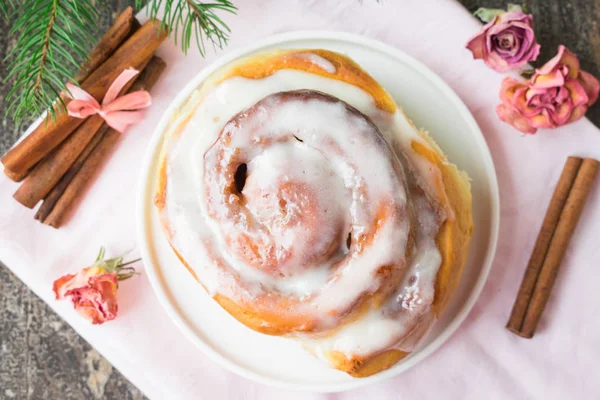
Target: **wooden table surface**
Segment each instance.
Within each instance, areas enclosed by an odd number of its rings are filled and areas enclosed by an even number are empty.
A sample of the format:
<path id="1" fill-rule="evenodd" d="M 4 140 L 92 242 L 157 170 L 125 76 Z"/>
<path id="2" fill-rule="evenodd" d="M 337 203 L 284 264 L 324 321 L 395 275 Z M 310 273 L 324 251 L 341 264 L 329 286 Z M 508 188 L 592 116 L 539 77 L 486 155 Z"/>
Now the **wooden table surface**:
<path id="1" fill-rule="evenodd" d="M 80 337 L 42 301 L 23 284 L 4 266 L 0 263 L 0 398 L 35 399 L 90 399 L 94 398 L 129 399 L 143 398 L 142 394 Z M 537 38 L 542 45 L 541 61 L 546 61 L 554 55 L 559 44 L 564 44 L 580 57 L 582 68 L 600 78 L 600 0 L 528 0 L 529 11 L 534 15 Z M 6 106 L 4 101 L 0 101 L 0 114 L 3 118 L 0 141 L 0 154 L 4 153 L 21 135 L 11 120 L 5 116 Z M 3 18 L 0 24 L 0 56 L 4 57 L 14 45 L 16 39 L 9 34 L 9 25 Z M 103 11 L 102 26 L 106 29 L 116 14 L 134 1 L 110 0 L 110 10 Z M 481 7 L 504 7 L 508 2 L 496 0 L 459 0 L 471 11 Z M 600 101 L 587 112 L 590 120 L 600 127 Z M 8 82 L 0 87 L 0 96 L 2 100 L 12 86 Z M 0 77 L 6 76 L 6 64 L 0 64 Z"/>

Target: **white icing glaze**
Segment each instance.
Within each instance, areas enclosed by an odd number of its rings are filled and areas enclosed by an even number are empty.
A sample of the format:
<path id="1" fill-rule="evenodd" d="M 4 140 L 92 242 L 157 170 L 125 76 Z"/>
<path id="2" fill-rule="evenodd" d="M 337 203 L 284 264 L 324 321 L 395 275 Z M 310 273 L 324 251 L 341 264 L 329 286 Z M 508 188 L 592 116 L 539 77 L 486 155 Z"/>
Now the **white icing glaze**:
<path id="1" fill-rule="evenodd" d="M 309 268 L 302 269 L 301 257 L 291 260 L 284 276 L 275 276 L 248 265 L 229 253 L 222 232 L 223 227 L 210 218 L 207 207 L 214 199 L 205 181 L 206 167 L 205 156 L 227 122 L 238 113 L 274 93 L 302 89 L 318 90 L 341 99 L 369 117 L 387 139 L 406 155 L 405 169 L 409 163 L 419 177 L 418 183 L 428 192 L 435 193 L 436 168 L 410 149 L 411 140 L 426 143 L 402 113 L 389 114 L 378 109 L 369 94 L 351 84 L 295 70 L 283 70 L 260 80 L 232 77 L 210 90 L 193 94 L 173 122 L 171 130 L 177 131 L 180 124 L 184 127 L 167 149 L 167 184 L 165 213 L 171 228 L 171 242 L 199 277 L 209 292 L 237 298 L 245 296 L 252 298 L 266 289 L 310 300 L 303 307 L 321 312 L 323 326 L 335 326 L 336 320 L 326 316 L 328 312 L 352 305 L 358 293 L 372 293 L 380 285 L 374 275 L 377 268 L 398 259 L 405 252 L 408 229 L 406 224 L 384 224 L 377 235 L 378 239 L 359 257 L 350 257 L 344 272 L 331 279 L 330 268 L 348 253 L 343 236 L 335 256 Z M 300 128 L 294 133 L 301 141 L 285 142 L 267 147 L 260 152 L 248 155 L 248 179 L 242 193 L 248 198 L 248 209 L 259 222 L 272 221 L 282 217 L 274 199 L 264 199 L 263 195 L 273 192 L 282 179 L 319 186 L 315 191 L 316 205 L 331 204 L 331 213 L 320 223 L 323 239 L 334 235 L 328 229 L 340 222 L 346 228 L 352 226 L 353 240 L 361 234 L 374 211 L 368 199 L 390 192 L 400 206 L 406 202 L 405 189 L 381 171 L 390 170 L 382 157 L 365 157 L 374 145 L 360 140 L 360 135 L 343 139 L 349 128 L 339 104 L 323 110 L 323 104 L 308 104 L 299 114 L 297 105 L 283 103 L 278 106 L 276 115 L 254 120 L 258 132 L 289 132 L 289 126 Z M 441 260 L 433 238 L 443 217 L 429 209 L 423 197 L 410 198 L 412 208 L 417 209 L 416 248 L 403 280 L 396 293 L 380 309 L 371 309 L 367 314 L 327 336 L 301 335 L 301 339 L 319 355 L 337 349 L 348 356 L 369 354 L 391 347 L 411 350 L 431 324 L 430 306 L 434 293 L 433 285 Z M 270 231 L 274 240 L 285 250 L 297 245 L 302 251 L 312 233 L 293 228 Z M 326 136 L 334 139 L 353 163 L 315 150 Z M 261 143 L 261 135 L 232 135 L 232 148 L 249 148 Z M 334 74 L 336 68 L 328 61 L 316 55 L 305 53 L 323 70 Z M 303 201 L 290 201 L 284 217 L 292 217 L 301 210 Z M 214 262 L 213 252 L 223 254 L 224 262 L 233 269 L 231 274 Z M 241 288 L 236 284 L 240 276 L 249 284 Z M 219 161 L 209 159 L 213 169 Z M 207 247 L 199 246 L 200 241 L 210 243 Z M 285 220 L 279 220 L 278 225 L 285 226 Z M 362 186 L 367 191 L 352 190 Z"/>
<path id="2" fill-rule="evenodd" d="M 299 336 L 311 350 L 322 358 L 332 351 L 337 351 L 349 355 L 365 356 L 389 348 L 395 348 L 408 352 L 412 351 L 424 337 L 435 321 L 435 317 L 429 310 L 435 294 L 433 285 L 437 271 L 441 262 L 441 256 L 435 245 L 433 237 L 440 223 L 440 218 L 421 195 L 412 199 L 413 206 L 420 209 L 417 214 L 419 222 L 416 226 L 416 249 L 407 272 L 399 288 L 382 307 L 369 310 L 366 315 L 347 325 L 332 334 L 322 338 L 316 338 L 308 336 Z"/>
<path id="3" fill-rule="evenodd" d="M 326 72 L 332 74 L 336 74 L 336 67 L 328 60 L 316 54 L 312 53 L 301 53 L 294 56 L 310 61 L 313 64 L 317 66 Z"/>
<path id="4" fill-rule="evenodd" d="M 327 327 L 336 323 L 331 317 L 343 314 L 363 296 L 375 292 L 381 284 L 377 271 L 383 266 L 390 266 L 397 270 L 403 269 L 410 221 L 400 215 L 406 204 L 406 195 L 393 163 L 400 169 L 399 163 L 373 125 L 337 100 L 314 99 L 298 94 L 269 96 L 225 126 L 219 138 L 206 152 L 204 157 L 206 202 L 209 217 L 216 221 L 220 229 L 203 239 L 220 248 L 219 254 L 227 254 L 226 260 L 247 282 L 257 275 L 244 273 L 247 266 L 278 275 L 267 290 L 282 292 L 277 283 L 308 269 L 336 269 L 326 284 L 312 288 L 313 298 L 287 312 L 296 315 L 310 314 L 319 327 Z M 234 168 L 247 161 L 249 186 L 243 189 L 245 208 L 239 204 L 238 196 L 230 192 L 231 184 L 223 178 L 233 175 Z M 358 243 L 362 234 L 374 236 L 369 246 L 353 246 L 341 260 L 335 256 L 347 252 L 344 248 L 348 231 Z M 375 228 L 374 222 L 385 202 L 388 216 Z M 254 287 L 258 292 L 250 292 L 251 296 L 262 296 L 265 280 L 259 279 Z M 249 243 L 258 245 L 259 252 L 248 250 Z M 270 170 L 263 181 L 264 163 Z M 282 191 L 286 185 L 291 185 L 292 193 Z M 289 223 L 289 217 L 295 213 L 296 217 Z"/>

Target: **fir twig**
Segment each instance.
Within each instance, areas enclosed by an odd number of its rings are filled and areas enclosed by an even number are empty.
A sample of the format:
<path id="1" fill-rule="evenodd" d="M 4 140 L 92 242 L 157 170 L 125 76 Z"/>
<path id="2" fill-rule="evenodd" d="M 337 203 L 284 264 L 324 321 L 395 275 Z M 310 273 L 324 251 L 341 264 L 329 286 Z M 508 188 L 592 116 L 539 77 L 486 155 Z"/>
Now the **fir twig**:
<path id="1" fill-rule="evenodd" d="M 11 0 L 0 0 L 0 10 L 4 15 L 5 17 L 8 16 L 8 6 L 11 5 Z M 8 5 L 7 3 L 8 1 Z"/>
<path id="2" fill-rule="evenodd" d="M 46 110 L 54 117 L 57 110 L 52 107 L 67 82 L 73 80 L 73 73 L 87 57 L 88 49 L 95 41 L 93 34 L 98 20 L 98 15 L 92 0 L 33 0 L 21 9 L 21 14 L 15 21 L 10 34 L 20 34 L 15 47 L 6 57 L 11 59 L 7 79 L 15 78 L 14 86 L 7 96 L 10 102 L 8 113 L 12 113 L 14 119 L 18 124 L 27 116 Z M 65 107 L 60 100 L 58 109 Z"/>
<path id="3" fill-rule="evenodd" d="M 74 73 L 87 57 L 89 47 L 96 42 L 94 34 L 97 30 L 98 16 L 95 6 L 95 0 L 23 0 L 23 6 L 19 8 L 20 15 L 15 21 L 10 34 L 19 36 L 15 47 L 6 58 L 11 59 L 7 80 L 15 78 L 15 83 L 7 98 L 9 105 L 7 113 L 11 114 L 18 125 L 25 118 L 46 109 L 53 118 L 56 112 L 65 108 L 60 95 L 68 81 L 73 81 Z M 161 19 L 164 26 L 180 45 L 185 53 L 189 50 L 193 38 L 201 55 L 205 54 L 207 45 L 220 48 L 227 44 L 231 28 L 221 19 L 223 13 L 235 14 L 237 9 L 231 0 L 209 0 L 205 2 L 193 0 L 135 0 L 138 9 L 148 2 L 147 11 L 151 19 Z M 0 0 L 0 12 L 6 14 L 17 9 L 12 0 Z M 52 108 L 57 101 L 58 107 Z"/>
<path id="4" fill-rule="evenodd" d="M 235 14 L 237 9 L 230 0 L 215 0 L 206 3 L 192 0 L 149 0 L 147 9 L 150 19 L 157 19 L 162 8 L 161 16 L 164 26 L 169 28 L 169 34 L 173 35 L 176 43 L 179 42 L 185 54 L 191 46 L 192 38 L 194 38 L 200 54 L 204 56 L 207 44 L 211 44 L 213 48 L 222 48 L 227 42 L 230 31 L 229 27 L 223 21 L 218 13 L 224 12 Z M 141 0 L 136 0 L 136 8 L 142 7 L 145 1 Z"/>

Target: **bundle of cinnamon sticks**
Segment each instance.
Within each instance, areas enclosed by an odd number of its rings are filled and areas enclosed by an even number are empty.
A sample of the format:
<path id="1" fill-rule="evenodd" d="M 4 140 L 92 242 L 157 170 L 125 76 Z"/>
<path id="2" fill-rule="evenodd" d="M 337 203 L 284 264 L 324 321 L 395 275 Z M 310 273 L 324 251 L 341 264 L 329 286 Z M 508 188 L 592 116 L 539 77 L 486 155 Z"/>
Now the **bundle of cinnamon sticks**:
<path id="1" fill-rule="evenodd" d="M 507 329 L 523 338 L 532 338 L 544 310 L 557 277 L 560 266 L 570 240 L 583 209 L 586 200 L 600 166 L 600 162 L 590 158 L 569 157 L 566 162 L 552 198 L 549 205 L 525 273 L 507 325 Z"/>
<path id="2" fill-rule="evenodd" d="M 64 223 L 72 205 L 83 195 L 84 190 L 116 143 L 120 133 L 108 127 L 98 114 L 82 119 L 69 116 L 66 111 L 57 108 L 55 120 L 48 116 L 34 131 L 5 154 L 0 160 L 5 168 L 4 172 L 12 181 L 24 181 L 13 197 L 26 207 L 34 208 L 39 202 L 43 201 L 35 216 L 40 222 L 58 228 Z M 128 7 L 117 19 L 90 54 L 88 60 L 75 76 L 82 89 L 100 102 L 113 82 L 121 72 L 128 68 L 136 69 L 142 72 L 124 87 L 121 93 L 143 90 L 150 90 L 166 67 L 164 61 L 153 54 L 168 34 L 160 21 L 150 21 L 142 25 L 134 18 L 132 7 Z M 65 103 L 69 102 L 68 94 L 60 95 Z"/>

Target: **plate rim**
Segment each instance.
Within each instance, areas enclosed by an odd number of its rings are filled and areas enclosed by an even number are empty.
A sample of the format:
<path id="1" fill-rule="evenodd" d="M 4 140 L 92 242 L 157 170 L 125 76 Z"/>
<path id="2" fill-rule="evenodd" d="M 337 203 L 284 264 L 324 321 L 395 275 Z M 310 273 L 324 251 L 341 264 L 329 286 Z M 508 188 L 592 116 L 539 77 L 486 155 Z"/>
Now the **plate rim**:
<path id="1" fill-rule="evenodd" d="M 352 33 L 322 30 L 301 30 L 272 35 L 250 45 L 239 47 L 216 59 L 205 67 L 191 80 L 182 89 L 166 108 L 154 130 L 146 149 L 138 182 L 136 202 L 136 229 L 138 244 L 148 278 L 155 294 L 171 320 L 186 337 L 191 342 L 212 360 L 229 370 L 243 377 L 259 383 L 278 388 L 326 393 L 346 391 L 373 384 L 398 375 L 415 366 L 441 347 L 456 331 L 464 321 L 472 309 L 481 293 L 490 273 L 496 251 L 500 226 L 500 200 L 497 176 L 492 156 L 483 134 L 471 112 L 454 90 L 440 77 L 428 67 L 410 55 L 392 46 L 375 39 Z M 461 116 L 474 133 L 485 162 L 486 174 L 490 184 L 490 200 L 492 212 L 490 220 L 490 238 L 483 263 L 476 281 L 469 296 L 446 328 L 430 343 L 407 360 L 406 367 L 401 369 L 392 368 L 369 377 L 349 380 L 342 383 L 332 383 L 307 384 L 292 382 L 285 382 L 242 367 L 217 351 L 197 336 L 169 298 L 158 275 L 157 268 L 151 257 L 146 238 L 150 227 L 147 218 L 146 196 L 153 181 L 149 175 L 150 168 L 154 162 L 161 139 L 172 114 L 211 73 L 238 58 L 270 46 L 302 40 L 311 40 L 338 41 L 366 47 L 399 59 L 417 69 L 457 106 Z"/>

